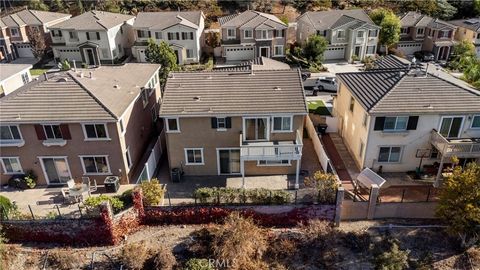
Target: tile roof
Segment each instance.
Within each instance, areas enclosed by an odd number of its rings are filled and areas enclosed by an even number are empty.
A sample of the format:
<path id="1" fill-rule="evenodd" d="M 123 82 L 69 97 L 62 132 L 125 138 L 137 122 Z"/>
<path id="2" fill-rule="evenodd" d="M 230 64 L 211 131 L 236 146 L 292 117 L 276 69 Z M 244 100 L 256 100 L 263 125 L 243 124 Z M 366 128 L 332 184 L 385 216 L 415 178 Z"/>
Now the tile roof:
<path id="1" fill-rule="evenodd" d="M 350 10 L 335 10 L 323 11 L 307 12 L 300 16 L 297 20 L 304 16 L 308 18 L 308 19 L 316 30 L 325 30 L 338 27 L 347 23 L 357 20 L 373 25 L 375 25 L 365 11 L 361 9 L 354 9 Z"/>
<path id="2" fill-rule="evenodd" d="M 396 71 L 378 71 L 376 72 L 340 73 L 336 75 L 342 83 L 347 87 L 364 109 L 371 113 L 379 114 L 402 113 L 422 113 L 426 114 L 433 113 L 451 113 L 480 112 L 480 95 L 473 91 L 464 88 L 431 74 L 426 75 L 415 76 L 413 72 L 408 73 Z"/>
<path id="3" fill-rule="evenodd" d="M 2 81 L 26 69 L 32 68 L 32 65 L 30 64 L 13 64 L 9 63 L 7 64 L 0 64 L 0 81 Z"/>
<path id="4" fill-rule="evenodd" d="M 437 28 L 435 29 L 447 27 L 456 28 L 456 26 L 444 21 L 437 18 L 433 18 L 427 15 L 412 11 L 410 11 L 401 15 L 400 16 L 401 27 L 424 27 Z"/>
<path id="5" fill-rule="evenodd" d="M 472 30 L 476 32 L 480 32 L 480 18 L 472 18 L 470 19 L 465 19 L 449 21 L 449 23 L 454 25 Z"/>
<path id="6" fill-rule="evenodd" d="M 103 11 L 90 11 L 74 17 L 67 20 L 51 26 L 50 28 L 55 29 L 63 29 L 88 30 L 105 30 L 123 24 L 124 22 L 134 18 L 135 16 L 116 13 L 112 13 Z"/>
<path id="7" fill-rule="evenodd" d="M 9 27 L 17 27 L 25 25 L 42 25 L 59 19 L 71 17 L 71 15 L 69 14 L 60 13 L 43 11 L 33 10 L 23 10 L 12 14 L 8 15 L 1 18 L 2 23 Z"/>
<path id="8" fill-rule="evenodd" d="M 406 59 L 390 54 L 388 55 L 380 58 L 374 62 L 374 66 L 371 70 L 405 70 L 410 68 L 411 62 Z"/>
<path id="9" fill-rule="evenodd" d="M 235 66 L 231 66 L 221 67 L 214 68 L 214 70 L 240 71 L 261 70 L 287 70 L 291 69 L 289 65 L 283 62 L 275 60 L 266 57 L 260 56 L 262 57 L 257 57 L 251 60 L 244 61 L 239 64 Z"/>
<path id="10" fill-rule="evenodd" d="M 267 26 L 269 27 L 264 29 L 286 29 L 287 25 L 284 23 L 277 17 L 273 15 L 251 10 L 247 10 L 247 11 L 237 14 L 230 15 L 218 18 L 221 27 L 234 27 L 255 28 L 263 26 L 263 27 Z"/>
<path id="11" fill-rule="evenodd" d="M 198 29 L 203 15 L 202 11 L 185 11 L 181 12 L 173 11 L 166 12 L 139 12 L 133 25 L 135 28 L 139 28 L 164 29 L 170 27 L 177 24 L 182 24 L 193 28 Z"/>
<path id="12" fill-rule="evenodd" d="M 306 114 L 307 112 L 301 77 L 298 70 L 277 70 L 275 71 L 265 71 L 245 72 L 240 71 L 186 72 L 172 73 L 167 82 L 160 111 L 160 116 L 198 116 L 221 115 L 252 115 L 278 113 Z"/>
<path id="13" fill-rule="evenodd" d="M 148 84 L 151 77 L 157 72 L 159 65 L 151 64 L 129 63 L 122 66 L 104 66 L 94 69 L 71 71 L 66 72 L 50 73 L 47 81 L 41 75 L 38 80 L 24 86 L 7 96 L 0 99 L 0 121 L 17 123 L 26 122 L 53 121 L 75 122 L 84 121 L 114 121 L 119 118 L 128 107 L 139 95 L 142 87 Z M 83 79 L 79 76 L 83 73 Z M 92 78 L 89 76 L 92 71 Z"/>

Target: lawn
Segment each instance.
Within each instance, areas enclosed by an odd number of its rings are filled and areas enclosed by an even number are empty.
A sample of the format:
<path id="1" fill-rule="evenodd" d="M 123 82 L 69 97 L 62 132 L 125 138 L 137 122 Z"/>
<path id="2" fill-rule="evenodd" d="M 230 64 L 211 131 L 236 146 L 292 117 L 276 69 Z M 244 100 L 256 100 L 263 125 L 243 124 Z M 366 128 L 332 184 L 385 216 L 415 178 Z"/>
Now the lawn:
<path id="1" fill-rule="evenodd" d="M 331 114 L 327 107 L 326 107 L 324 102 L 321 100 L 316 100 L 314 101 L 308 101 L 308 107 L 309 113 L 313 113 L 318 115 L 327 116 L 331 116 Z"/>
<path id="2" fill-rule="evenodd" d="M 31 69 L 30 72 L 32 76 L 39 76 L 43 74 L 49 70 L 47 69 Z"/>

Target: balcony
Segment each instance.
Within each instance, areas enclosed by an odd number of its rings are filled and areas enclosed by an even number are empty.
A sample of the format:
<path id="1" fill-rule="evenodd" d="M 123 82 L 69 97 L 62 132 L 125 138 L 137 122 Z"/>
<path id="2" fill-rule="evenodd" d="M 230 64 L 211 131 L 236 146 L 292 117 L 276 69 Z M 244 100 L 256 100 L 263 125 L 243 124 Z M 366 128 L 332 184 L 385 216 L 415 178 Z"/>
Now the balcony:
<path id="1" fill-rule="evenodd" d="M 244 141 L 243 134 L 240 134 L 240 149 L 241 147 L 240 156 L 241 160 L 245 161 L 250 160 L 297 160 L 301 158 L 303 145 L 302 142 L 302 138 L 299 131 L 297 129 L 296 134 L 296 139 L 291 141 L 272 141 L 252 142 L 248 142 Z"/>
<path id="2" fill-rule="evenodd" d="M 460 158 L 475 158 L 480 157 L 480 138 L 468 138 L 448 139 L 443 136 L 434 129 L 431 133 L 430 143 L 440 152 L 443 157 L 449 157 L 456 156 Z"/>

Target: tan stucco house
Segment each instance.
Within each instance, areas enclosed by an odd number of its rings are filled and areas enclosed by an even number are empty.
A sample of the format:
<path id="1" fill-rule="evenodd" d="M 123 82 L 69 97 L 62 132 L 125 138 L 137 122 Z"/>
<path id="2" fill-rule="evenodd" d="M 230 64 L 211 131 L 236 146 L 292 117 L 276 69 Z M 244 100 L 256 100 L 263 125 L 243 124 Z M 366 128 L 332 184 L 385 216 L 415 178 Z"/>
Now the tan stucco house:
<path id="1" fill-rule="evenodd" d="M 42 185 L 62 185 L 71 178 L 78 179 L 85 176 L 95 180 L 101 185 L 107 176 L 119 176 L 122 184 L 134 181 L 135 173 L 141 171 L 140 161 L 148 144 L 155 139 L 158 132 L 156 126 L 160 94 L 158 74 L 159 65 L 130 63 L 122 66 L 104 66 L 94 69 L 85 70 L 81 69 L 47 74 L 15 91 L 11 94 L 0 99 L 0 126 L 1 130 L 0 145 L 1 183 L 5 184 L 12 176 L 31 171 L 38 177 L 37 184 Z"/>
<path id="2" fill-rule="evenodd" d="M 29 64 L 0 64 L 0 97 L 2 97 L 9 94 L 24 85 L 30 82 L 32 78 L 31 77 L 30 70 L 33 66 Z"/>
<path id="3" fill-rule="evenodd" d="M 454 25 L 458 27 L 454 37 L 456 41 L 461 41 L 466 40 L 471 42 L 475 47 L 477 57 L 480 57 L 480 18 L 472 18 L 470 19 L 465 19 L 449 21 L 449 23 Z"/>
<path id="4" fill-rule="evenodd" d="M 181 169 L 186 176 L 225 175 L 272 175 L 295 174 L 297 188 L 302 154 L 302 138 L 304 121 L 307 111 L 299 70 L 259 70 L 255 71 L 227 70 L 225 71 L 172 73 L 167 82 L 159 115 L 164 119 L 169 167 Z"/>
<path id="5" fill-rule="evenodd" d="M 426 165 L 436 169 L 434 174 L 438 181 L 442 169 L 452 164 L 450 158 L 455 155 L 460 158 L 460 165 L 473 161 L 480 162 L 480 95 L 478 91 L 463 88 L 451 82 L 424 71 L 406 69 L 402 71 L 377 71 L 337 74 L 340 84 L 338 94 L 334 100 L 334 114 L 338 121 L 339 133 L 359 168 L 368 167 L 376 171 L 387 172 L 399 172 L 416 171 L 422 156 L 422 171 Z"/>

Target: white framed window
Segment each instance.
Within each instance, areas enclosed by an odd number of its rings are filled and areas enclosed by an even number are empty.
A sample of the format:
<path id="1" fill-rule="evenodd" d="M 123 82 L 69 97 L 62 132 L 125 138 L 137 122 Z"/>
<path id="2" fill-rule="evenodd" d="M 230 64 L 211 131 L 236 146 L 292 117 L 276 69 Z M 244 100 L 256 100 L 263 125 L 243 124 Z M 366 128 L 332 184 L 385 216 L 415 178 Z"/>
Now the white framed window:
<path id="1" fill-rule="evenodd" d="M 443 30 L 439 31 L 439 35 L 438 38 L 449 38 L 451 35 L 451 31 L 449 30 Z"/>
<path id="2" fill-rule="evenodd" d="M 18 126 L 14 125 L 10 125 L 8 126 L 0 126 L 0 142 L 13 141 L 17 141 L 22 140 L 22 137 Z"/>
<path id="3" fill-rule="evenodd" d="M 284 46 L 282 45 L 275 45 L 274 48 L 274 55 L 277 56 L 283 56 L 284 54 Z"/>
<path id="4" fill-rule="evenodd" d="M 408 34 L 408 32 L 409 32 L 407 27 L 402 27 L 400 30 L 400 34 Z"/>
<path id="5" fill-rule="evenodd" d="M 18 157 L 1 157 L 0 160 L 2 164 L 3 172 L 3 173 L 7 175 L 14 174 L 22 174 L 23 172 L 23 170 L 21 166 L 20 161 Z"/>
<path id="6" fill-rule="evenodd" d="M 180 132 L 179 119 L 180 118 L 166 118 L 166 124 L 167 132 Z"/>
<path id="7" fill-rule="evenodd" d="M 364 36 L 364 31 L 358 31 L 357 34 L 358 39 L 359 38 L 363 38 Z"/>
<path id="8" fill-rule="evenodd" d="M 280 116 L 278 117 L 276 116 L 272 118 L 273 125 L 272 126 L 272 132 L 291 132 L 292 130 L 292 116 Z"/>
<path id="9" fill-rule="evenodd" d="M 108 158 L 108 155 L 82 155 L 84 156 L 79 156 L 81 161 L 84 173 L 84 175 L 106 175 L 111 174 Z"/>
<path id="10" fill-rule="evenodd" d="M 375 54 L 376 46 L 374 45 L 372 46 L 367 46 L 366 50 L 366 54 Z"/>
<path id="11" fill-rule="evenodd" d="M 184 149 L 185 153 L 185 164 L 188 165 L 204 165 L 204 159 L 203 152 L 203 148 L 186 148 Z"/>
<path id="12" fill-rule="evenodd" d="M 438 130 L 441 135 L 447 138 L 456 138 L 460 137 L 461 132 L 463 129 L 464 120 L 464 116 L 442 116 L 440 126 Z"/>
<path id="13" fill-rule="evenodd" d="M 194 50 L 192 49 L 187 49 L 186 52 L 186 57 L 189 58 L 194 58 Z"/>
<path id="14" fill-rule="evenodd" d="M 289 160 L 260 160 L 258 161 L 257 162 L 257 166 L 289 166 L 291 165 L 291 161 Z"/>
<path id="15" fill-rule="evenodd" d="M 361 158 L 363 155 L 364 147 L 364 143 L 361 141 L 360 140 L 359 155 Z"/>
<path id="16" fill-rule="evenodd" d="M 474 129 L 480 129 L 480 115 L 475 115 L 472 117 L 471 128 Z"/>
<path id="17" fill-rule="evenodd" d="M 162 32 L 155 32 L 155 37 L 157 40 L 161 40 L 162 38 Z"/>
<path id="18" fill-rule="evenodd" d="M 257 30 L 257 39 L 268 39 L 269 37 L 268 30 Z"/>
<path id="19" fill-rule="evenodd" d="M 122 135 L 125 134 L 125 129 L 123 119 L 122 117 L 119 121 L 119 125 L 120 129 Z"/>
<path id="20" fill-rule="evenodd" d="M 404 131 L 407 129 L 407 125 L 409 117 L 407 116 L 401 116 L 397 117 L 385 117 L 384 128 L 383 130 L 386 131 Z"/>
<path id="21" fill-rule="evenodd" d="M 29 78 L 28 73 L 24 73 L 20 76 L 22 77 L 22 81 L 24 85 L 28 83 L 29 82 Z"/>
<path id="22" fill-rule="evenodd" d="M 129 148 L 128 146 L 126 152 L 125 150 L 125 154 L 127 165 L 127 167 L 130 169 L 131 168 L 133 164 L 132 165 L 131 157 L 129 149 Z"/>
<path id="23" fill-rule="evenodd" d="M 78 39 L 78 33 L 75 31 L 69 31 L 69 39 L 73 41 L 77 41 Z"/>
<path id="24" fill-rule="evenodd" d="M 378 35 L 378 30 L 369 30 L 369 37 L 377 37 Z"/>
<path id="25" fill-rule="evenodd" d="M 224 118 L 217 118 L 219 117 L 216 118 L 217 124 L 217 130 L 226 130 L 227 126 L 226 125 L 226 118 L 222 117 Z"/>
<path id="26" fill-rule="evenodd" d="M 85 138 L 85 140 L 110 140 L 108 132 L 107 125 L 103 123 L 97 124 L 91 123 L 93 124 L 82 124 L 83 129 Z"/>
<path id="27" fill-rule="evenodd" d="M 43 125 L 45 135 L 46 139 L 63 139 L 60 127 L 60 125 Z"/>
<path id="28" fill-rule="evenodd" d="M 245 39 L 249 39 L 253 38 L 253 30 L 249 29 L 245 30 L 244 31 L 244 37 Z"/>
<path id="29" fill-rule="evenodd" d="M 236 29 L 234 28 L 228 28 L 227 31 L 227 38 L 230 39 L 235 39 L 236 37 Z"/>
<path id="30" fill-rule="evenodd" d="M 142 103 L 143 101 L 143 106 L 144 108 L 148 105 L 149 101 L 149 95 L 150 97 L 149 89 L 152 89 L 150 88 L 144 88 L 141 93 Z"/>
<path id="31" fill-rule="evenodd" d="M 147 38 L 148 36 L 148 31 L 144 30 L 137 30 L 137 37 L 140 38 Z"/>
<path id="32" fill-rule="evenodd" d="M 337 39 L 344 39 L 345 37 L 345 31 L 343 30 L 337 30 Z"/>
<path id="33" fill-rule="evenodd" d="M 10 28 L 10 33 L 12 37 L 19 37 L 20 35 L 19 29 L 17 28 Z"/>
<path id="34" fill-rule="evenodd" d="M 425 28 L 417 28 L 417 36 L 424 36 L 424 34 Z"/>
<path id="35" fill-rule="evenodd" d="M 402 147 L 398 146 L 387 146 L 385 147 L 380 147 L 379 151 L 378 162 L 389 163 L 396 163 L 400 162 Z"/>
<path id="36" fill-rule="evenodd" d="M 52 30 L 51 33 L 52 37 L 62 37 L 62 31 L 60 30 Z"/>
<path id="37" fill-rule="evenodd" d="M 283 38 L 284 36 L 284 31 L 282 30 L 275 30 L 275 34 L 276 38 Z"/>

